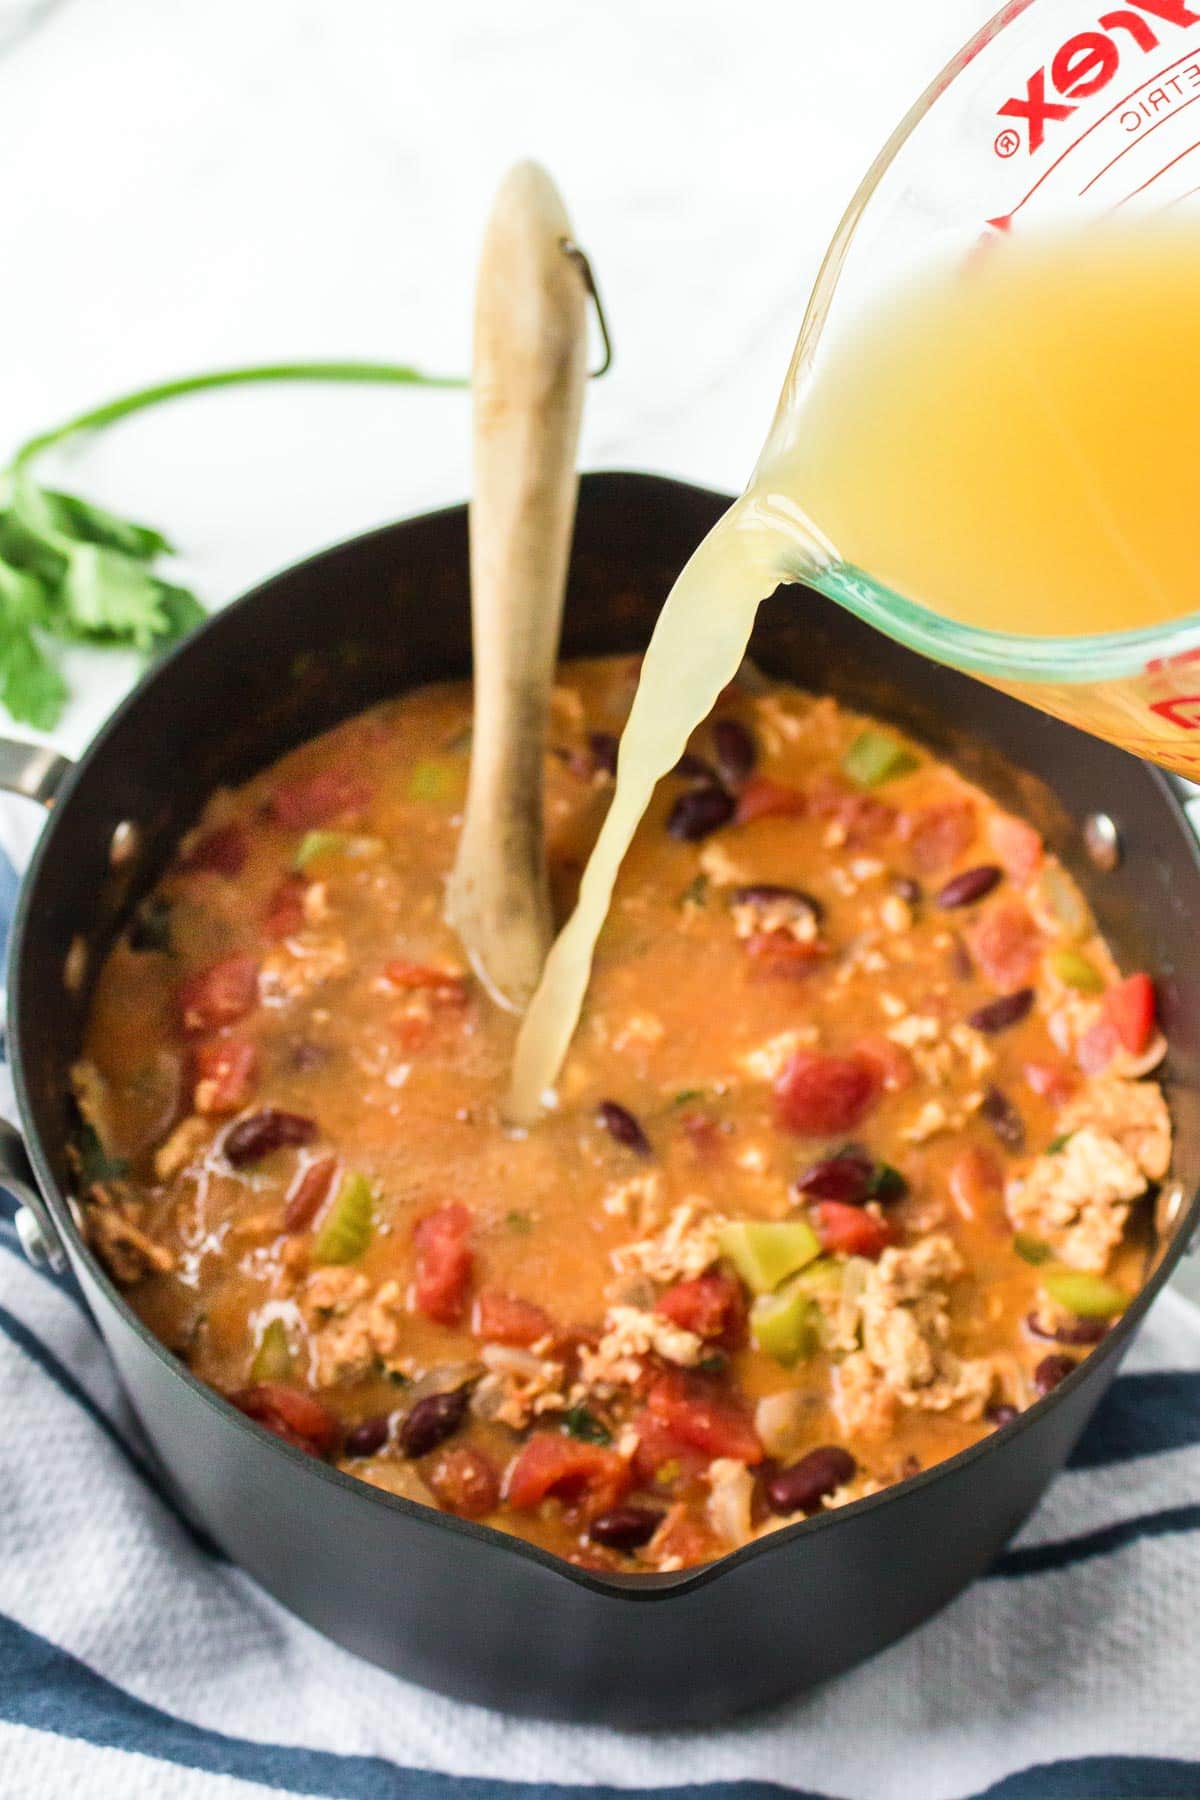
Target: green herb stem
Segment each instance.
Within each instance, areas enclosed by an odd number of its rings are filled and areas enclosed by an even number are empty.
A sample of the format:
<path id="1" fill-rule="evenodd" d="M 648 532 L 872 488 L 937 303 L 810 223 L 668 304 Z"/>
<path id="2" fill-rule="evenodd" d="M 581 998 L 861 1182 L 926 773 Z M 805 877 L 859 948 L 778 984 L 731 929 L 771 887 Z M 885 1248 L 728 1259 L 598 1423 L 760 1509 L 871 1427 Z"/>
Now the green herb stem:
<path id="1" fill-rule="evenodd" d="M 470 385 L 465 377 L 428 374 L 412 366 L 368 361 L 315 361 L 258 365 L 205 372 L 150 385 L 80 413 L 53 428 L 32 437 L 19 447 L 10 466 L 15 470 L 26 468 L 41 454 L 76 434 L 102 429 L 136 413 L 173 399 L 206 391 L 237 386 L 268 383 L 309 382 L 407 385 L 444 389 L 464 389 Z"/>

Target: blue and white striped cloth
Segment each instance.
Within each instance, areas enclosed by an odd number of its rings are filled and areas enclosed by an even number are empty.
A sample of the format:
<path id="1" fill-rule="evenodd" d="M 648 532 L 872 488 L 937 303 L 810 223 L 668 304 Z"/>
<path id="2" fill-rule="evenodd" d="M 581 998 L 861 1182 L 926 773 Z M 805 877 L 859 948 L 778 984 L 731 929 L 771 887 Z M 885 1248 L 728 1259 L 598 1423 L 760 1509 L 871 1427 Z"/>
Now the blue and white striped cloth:
<path id="1" fill-rule="evenodd" d="M 1160 1300 L 1101 1414 L 1030 1526 L 984 1580 L 913 1637 L 824 1689 L 730 1729 L 658 1737 L 517 1721 L 434 1697 L 356 1660 L 297 1622 L 191 1533 L 160 1495 L 137 1429 L 73 1281 L 30 1270 L 16 1245 L 10 1200 L 0 1196 L 0 1800 L 240 1800 L 262 1792 L 375 1800 L 565 1800 L 563 1790 L 693 1800 L 1030 1800 L 1200 1797 L 1200 1312 L 1171 1292 Z M 6 932 L 15 881 L 0 857 L 0 927 Z"/>

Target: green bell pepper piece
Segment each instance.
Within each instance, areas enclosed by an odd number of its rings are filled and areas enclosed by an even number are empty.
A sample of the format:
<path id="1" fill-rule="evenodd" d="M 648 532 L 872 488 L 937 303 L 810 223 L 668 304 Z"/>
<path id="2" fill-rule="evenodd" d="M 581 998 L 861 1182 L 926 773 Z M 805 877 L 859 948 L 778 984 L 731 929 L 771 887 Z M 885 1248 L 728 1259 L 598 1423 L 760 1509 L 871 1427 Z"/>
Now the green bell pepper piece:
<path id="1" fill-rule="evenodd" d="M 820 1253 L 820 1243 L 812 1227 L 804 1220 L 781 1222 L 737 1221 L 724 1226 L 717 1237 L 721 1250 L 755 1294 L 771 1293 L 788 1277 L 815 1261 Z"/>

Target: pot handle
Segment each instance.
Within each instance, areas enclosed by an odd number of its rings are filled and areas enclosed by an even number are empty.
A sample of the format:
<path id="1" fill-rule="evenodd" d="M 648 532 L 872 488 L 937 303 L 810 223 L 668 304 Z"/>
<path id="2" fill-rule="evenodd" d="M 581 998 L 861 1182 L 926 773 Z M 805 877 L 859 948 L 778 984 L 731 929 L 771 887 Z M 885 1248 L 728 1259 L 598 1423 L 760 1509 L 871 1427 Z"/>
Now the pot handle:
<path id="1" fill-rule="evenodd" d="M 48 1267 L 58 1274 L 67 1267 L 67 1259 L 57 1232 L 38 1190 L 25 1145 L 17 1129 L 7 1120 L 0 1119 L 0 1188 L 10 1192 L 19 1203 L 14 1222 L 20 1244 L 29 1262 L 36 1267 Z"/>
<path id="2" fill-rule="evenodd" d="M 0 737 L 0 790 L 35 800 L 48 808 L 52 804 L 63 781 L 73 767 L 72 762 L 49 746 Z"/>
<path id="3" fill-rule="evenodd" d="M 48 1267 L 59 1273 L 68 1263 L 57 1232 L 42 1199 L 21 1135 L 12 1123 L 0 1117 L 0 1186 L 19 1202 L 14 1223 L 24 1254 L 34 1266 Z M 49 746 L 0 737 L 0 790 L 36 801 L 47 808 L 52 804 L 73 763 Z"/>

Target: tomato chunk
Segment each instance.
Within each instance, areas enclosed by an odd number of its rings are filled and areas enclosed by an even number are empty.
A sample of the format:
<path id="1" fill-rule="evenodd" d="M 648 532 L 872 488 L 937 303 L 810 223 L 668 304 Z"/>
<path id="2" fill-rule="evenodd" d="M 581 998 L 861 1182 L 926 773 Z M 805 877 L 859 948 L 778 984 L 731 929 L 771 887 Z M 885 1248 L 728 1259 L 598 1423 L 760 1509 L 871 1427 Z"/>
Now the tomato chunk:
<path id="1" fill-rule="evenodd" d="M 265 936 L 275 942 L 297 934 L 305 923 L 303 903 L 307 884 L 302 876 L 293 874 L 285 877 L 276 888 L 269 902 L 262 928 Z"/>
<path id="2" fill-rule="evenodd" d="M 550 1495 L 570 1506 L 579 1507 L 585 1516 L 601 1513 L 616 1505 L 628 1491 L 632 1480 L 631 1470 L 623 1458 L 610 1448 L 575 1440 L 557 1432 L 537 1431 L 532 1434 L 509 1469 L 504 1494 L 510 1506 L 522 1511 L 538 1505 Z"/>
<path id="3" fill-rule="evenodd" d="M 746 781 L 739 792 L 733 820 L 734 824 L 745 824 L 762 817 L 803 815 L 808 809 L 807 795 L 801 789 L 777 782 L 766 776 L 756 775 Z"/>
<path id="4" fill-rule="evenodd" d="M 287 1195 L 284 1213 L 284 1230 L 290 1233 L 306 1230 L 329 1193 L 338 1164 L 337 1156 L 324 1156 L 310 1163 L 297 1177 Z"/>
<path id="5" fill-rule="evenodd" d="M 179 1007 L 184 1030 L 190 1033 L 206 1032 L 237 1023 L 256 1007 L 258 996 L 258 961 L 248 954 L 236 954 L 220 960 L 190 975 L 180 984 Z"/>
<path id="6" fill-rule="evenodd" d="M 1064 1064 L 1041 1061 L 1029 1061 L 1023 1065 L 1023 1076 L 1026 1084 L 1032 1092 L 1057 1104 L 1066 1100 L 1075 1092 L 1078 1082 L 1074 1072 Z"/>
<path id="7" fill-rule="evenodd" d="M 403 991 L 430 992 L 439 1003 L 458 1006 L 465 1004 L 467 997 L 466 978 L 460 973 L 430 965 L 423 965 L 401 960 L 392 960 L 385 966 L 384 975 L 389 984 Z"/>
<path id="8" fill-rule="evenodd" d="M 474 1257 L 467 1240 L 473 1224 L 471 1212 L 462 1203 L 452 1202 L 423 1217 L 414 1228 L 413 1239 L 418 1253 L 414 1301 L 419 1312 L 439 1323 L 450 1325 L 458 1322 L 462 1315 Z"/>
<path id="9" fill-rule="evenodd" d="M 245 829 L 240 825 L 232 823 L 225 826 L 216 828 L 202 836 L 183 859 L 181 866 L 189 871 L 207 871 L 231 877 L 240 874 L 248 857 L 249 841 Z"/>
<path id="10" fill-rule="evenodd" d="M 832 1055 L 798 1049 L 788 1061 L 774 1086 L 776 1119 L 785 1128 L 802 1135 L 823 1136 L 850 1130 L 858 1125 L 879 1097 L 883 1082 L 879 1063 L 868 1054 Z"/>
<path id="11" fill-rule="evenodd" d="M 270 798 L 270 810 L 277 822 L 288 829 L 306 829 L 321 826 L 341 816 L 360 812 L 370 803 L 372 789 L 349 769 L 326 769 L 285 782 L 275 788 Z"/>
<path id="12" fill-rule="evenodd" d="M 785 929 L 754 933 L 745 942 L 745 949 L 755 967 L 755 973 L 769 977 L 802 978 L 812 973 L 829 956 L 828 946 L 817 939 L 807 942 L 798 941 Z"/>
<path id="13" fill-rule="evenodd" d="M 1136 973 L 1119 982 L 1104 995 L 1103 1014 L 1114 1029 L 1122 1047 L 1132 1055 L 1140 1055 L 1149 1045 L 1156 1023 L 1156 1001 L 1152 979 L 1144 973 Z"/>
<path id="14" fill-rule="evenodd" d="M 1002 992 L 1010 992 L 1028 985 L 1036 969 L 1042 950 L 1041 933 L 1029 909 L 1019 900 L 1005 898 L 985 910 L 968 934 L 969 946 L 977 964 L 988 979 Z"/>
<path id="15" fill-rule="evenodd" d="M 914 866 L 921 874 L 930 875 L 947 867 L 959 858 L 974 842 L 977 834 L 977 819 L 974 804 L 968 799 L 958 799 L 921 808 L 902 816 L 899 827 L 900 835 L 908 844 Z"/>
<path id="16" fill-rule="evenodd" d="M 891 833 L 897 823 L 898 815 L 895 807 L 876 796 L 849 788 L 832 776 L 827 776 L 815 781 L 809 793 L 811 811 L 818 817 L 828 819 L 840 827 L 847 845 L 853 847 L 863 846 Z"/>
<path id="17" fill-rule="evenodd" d="M 1044 844 L 1041 834 L 1025 821 L 1011 815 L 999 813 L 989 818 L 988 837 L 992 852 L 1009 877 L 1019 883 L 1028 882 L 1040 869 L 1044 856 Z"/>
<path id="18" fill-rule="evenodd" d="M 255 1044 L 247 1040 L 230 1037 L 215 1039 L 197 1046 L 193 1052 L 194 1106 L 197 1112 L 209 1115 L 222 1115 L 238 1111 L 250 1097 L 257 1073 L 258 1053 Z"/>
<path id="19" fill-rule="evenodd" d="M 556 1337 L 556 1328 L 550 1316 L 536 1303 L 500 1291 L 486 1289 L 479 1294 L 475 1304 L 471 1327 L 474 1337 L 506 1345 L 527 1348 L 543 1339 Z"/>
<path id="20" fill-rule="evenodd" d="M 500 1501 L 500 1481 L 496 1469 L 483 1453 L 471 1446 L 456 1446 L 443 1451 L 426 1473 L 426 1479 L 444 1509 L 465 1518 L 481 1518 L 495 1510 Z"/>
<path id="21" fill-rule="evenodd" d="M 655 1310 L 675 1324 L 695 1334 L 708 1343 L 715 1343 L 726 1349 L 736 1349 L 744 1342 L 746 1322 L 745 1301 L 741 1285 L 734 1276 L 722 1270 L 711 1270 L 698 1277 L 682 1281 L 667 1289 L 658 1299 Z"/>
<path id="22" fill-rule="evenodd" d="M 704 1376 L 671 1371 L 656 1379 L 647 1396 L 647 1412 L 678 1439 L 711 1458 L 728 1457 L 753 1466 L 763 1459 L 764 1451 L 743 1404 L 732 1394 Z"/>
<path id="23" fill-rule="evenodd" d="M 705 1468 L 712 1457 L 686 1442 L 648 1411 L 643 1411 L 636 1419 L 638 1441 L 633 1460 L 634 1474 L 639 1485 L 651 1484 L 661 1476 L 663 1484 L 676 1479 L 691 1480 Z"/>
<path id="24" fill-rule="evenodd" d="M 317 1456 L 326 1456 L 337 1440 L 339 1433 L 338 1421 L 321 1403 L 301 1391 L 275 1383 L 261 1383 L 228 1396 L 236 1407 L 286 1442 Z"/>
<path id="25" fill-rule="evenodd" d="M 824 1200 L 817 1203 L 811 1208 L 818 1236 L 825 1251 L 832 1254 L 856 1255 L 876 1259 L 895 1237 L 889 1224 L 860 1207 L 838 1201 Z"/>

